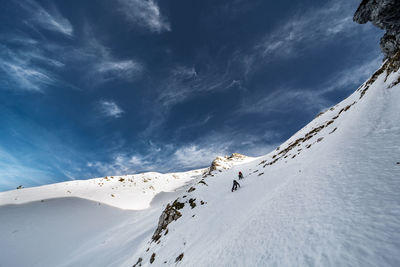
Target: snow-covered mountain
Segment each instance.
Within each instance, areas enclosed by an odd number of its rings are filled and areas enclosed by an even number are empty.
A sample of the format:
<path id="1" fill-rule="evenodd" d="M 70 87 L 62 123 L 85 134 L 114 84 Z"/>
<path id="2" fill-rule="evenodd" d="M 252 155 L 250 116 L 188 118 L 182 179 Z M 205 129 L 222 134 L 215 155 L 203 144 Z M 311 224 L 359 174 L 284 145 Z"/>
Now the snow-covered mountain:
<path id="1" fill-rule="evenodd" d="M 134 175 L 112 176 L 87 180 L 79 180 L 23 189 L 14 190 L 0 193 L 0 248 L 1 254 L 0 267 L 19 266 L 118 266 L 131 257 L 133 251 L 140 250 L 140 246 L 152 233 L 165 204 L 179 196 L 209 175 L 210 171 L 222 171 L 256 159 L 238 154 L 228 156 L 216 158 L 208 168 L 179 173 L 146 173 Z"/>
<path id="2" fill-rule="evenodd" d="M 194 266 L 400 266 L 400 51 L 397 46 L 397 53 L 390 54 L 379 70 L 349 97 L 324 112 L 272 152 L 260 158 L 248 158 L 238 154 L 217 158 L 209 168 L 182 173 L 168 174 L 151 173 L 100 178 L 84 181 L 75 181 L 0 193 L 0 266 Z M 240 170 L 244 175 L 244 179 L 238 180 L 241 186 L 237 191 L 231 192 L 232 182 Z M 357 12 L 362 12 L 364 22 L 368 16 L 369 5 L 363 11 L 362 4 Z M 363 1 L 364 6 L 373 1 Z"/>
<path id="3" fill-rule="evenodd" d="M 400 142 L 400 76 L 398 55 L 387 61 L 376 73 L 348 98 L 321 114 L 274 151 L 262 158 L 248 158 L 237 155 L 216 159 L 210 168 L 183 173 L 167 174 L 150 173 L 135 175 L 99 178 L 85 181 L 75 181 L 0 193 L 0 250 L 2 254 L 0 266 L 126 266 L 173 265 L 177 263 L 183 266 L 300 266 L 308 265 L 339 266 L 400 266 Z M 242 171 L 245 176 L 238 191 L 231 192 L 232 180 L 236 179 L 238 171 Z"/>
<path id="4" fill-rule="evenodd" d="M 388 61 L 367 81 L 355 92 L 345 100 L 321 114 L 277 149 L 264 157 L 222 172 L 215 171 L 196 186 L 194 191 L 187 191 L 166 208 L 154 235 L 141 245 L 142 250 L 134 253 L 133 261 L 139 266 L 173 264 L 181 261 L 184 266 L 400 266 L 400 123 L 400 74 L 398 61 L 400 53 L 393 59 Z M 245 177 L 238 191 L 231 193 L 229 188 L 239 168 Z"/>

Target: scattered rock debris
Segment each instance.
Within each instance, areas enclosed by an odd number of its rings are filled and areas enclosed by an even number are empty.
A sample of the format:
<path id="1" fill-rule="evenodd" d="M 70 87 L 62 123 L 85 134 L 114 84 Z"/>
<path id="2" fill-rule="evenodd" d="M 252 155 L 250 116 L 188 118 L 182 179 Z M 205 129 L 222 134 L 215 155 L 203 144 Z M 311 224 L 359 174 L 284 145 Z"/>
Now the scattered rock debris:
<path id="1" fill-rule="evenodd" d="M 151 256 L 150 260 L 150 264 L 151 264 L 155 261 L 155 257 L 156 255 L 154 252 Z"/>
<path id="2" fill-rule="evenodd" d="M 197 183 L 199 184 L 203 184 L 207 186 L 209 185 L 203 180 L 201 180 Z"/>
<path id="3" fill-rule="evenodd" d="M 196 207 L 195 199 L 196 201 L 196 199 L 191 198 L 189 201 L 189 203 L 192 209 Z"/>
<path id="4" fill-rule="evenodd" d="M 282 158 L 286 158 L 290 156 L 294 159 L 296 155 L 292 155 L 287 152 L 291 151 L 294 148 L 309 140 L 315 136 L 319 132 L 330 125 L 344 112 L 348 111 L 351 107 L 352 106 L 358 102 L 354 101 L 352 104 L 348 105 L 340 110 L 336 116 L 335 116 L 330 120 L 326 122 L 318 127 L 314 128 L 302 137 L 297 139 L 296 140 L 289 143 L 287 147 L 279 152 L 279 153 L 272 156 L 272 161 L 268 162 L 264 160 L 259 163 L 259 165 L 265 164 L 263 166 L 264 168 L 269 165 L 271 165 L 275 163 Z M 334 128 L 330 133 L 330 134 L 336 131 L 337 128 Z M 312 144 L 308 144 L 305 148 L 310 148 Z M 317 141 L 318 142 L 323 141 L 320 137 Z M 279 146 L 276 150 L 277 151 L 279 150 Z M 334 107 L 333 109 L 331 108 L 330 110 L 334 110 Z M 299 148 L 298 151 L 302 151 Z"/>
<path id="5" fill-rule="evenodd" d="M 178 262 L 182 260 L 184 256 L 184 253 L 182 253 L 176 258 L 175 262 Z"/>
<path id="6" fill-rule="evenodd" d="M 133 265 L 133 267 L 142 266 L 141 264 L 143 259 L 140 257 L 139 257 L 137 262 Z"/>
<path id="7" fill-rule="evenodd" d="M 189 193 L 194 191 L 197 189 L 194 187 L 190 187 L 188 191 L 187 192 Z"/>

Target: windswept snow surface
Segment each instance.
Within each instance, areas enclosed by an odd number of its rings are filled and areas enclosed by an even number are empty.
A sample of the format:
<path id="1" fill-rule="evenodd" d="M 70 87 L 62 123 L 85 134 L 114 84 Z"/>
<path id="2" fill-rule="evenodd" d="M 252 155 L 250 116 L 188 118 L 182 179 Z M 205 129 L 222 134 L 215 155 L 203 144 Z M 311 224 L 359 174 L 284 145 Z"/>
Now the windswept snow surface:
<path id="1" fill-rule="evenodd" d="M 161 192 L 171 192 L 183 186 L 192 180 L 200 177 L 208 169 L 201 169 L 187 172 L 162 174 L 154 172 L 133 175 L 115 176 L 110 176 L 86 180 L 78 180 L 47 185 L 11 191 L 0 193 L 0 205 L 11 204 L 19 204 L 48 199 L 66 197 L 74 197 L 81 198 L 110 205 L 121 209 L 138 210 L 149 208 L 151 202 L 155 195 Z"/>
<path id="2" fill-rule="evenodd" d="M 77 196 L 87 200 L 70 198 L 47 200 L 43 202 L 26 203 L 28 199 L 35 200 L 29 190 L 0 193 L 0 203 L 9 204 L 17 200 L 26 204 L 0 206 L 0 236 L 1 266 L 131 266 L 141 259 L 141 266 L 162 266 L 167 265 L 194 266 L 400 266 L 400 127 L 400 84 L 395 85 L 400 76 L 400 71 L 389 74 L 380 71 L 349 97 L 319 116 L 277 149 L 266 156 L 230 166 L 230 169 L 218 168 L 204 179 L 201 175 L 183 180 L 186 185 L 174 193 L 151 194 L 152 203 L 138 199 L 139 206 L 126 206 L 129 201 L 116 202 L 108 196 L 112 191 L 99 198 L 89 184 L 85 189 L 77 185 L 76 191 L 83 190 Z M 162 231 L 159 241 L 152 241 L 152 236 L 157 226 L 159 217 L 166 204 L 176 199 L 185 206 L 179 210 L 181 217 L 171 223 Z M 240 190 L 231 193 L 232 180 L 236 179 L 239 169 L 244 175 Z M 115 197 L 126 187 L 117 186 Z M 152 189 L 143 187 L 141 183 L 138 193 Z M 39 192 L 51 191 L 51 186 Z M 121 184 L 114 181 L 113 187 Z M 132 209 L 120 210 L 115 207 Z"/>
<path id="3" fill-rule="evenodd" d="M 163 174 L 159 173 L 147 173 L 134 175 L 112 176 L 87 180 L 79 180 L 5 192 L 0 193 L 0 267 L 35 266 L 39 267 L 48 266 L 121 266 L 135 251 L 139 251 L 154 231 L 163 205 L 179 196 L 208 171 L 207 168 L 187 172 Z M 245 158 L 229 160 L 230 167 L 253 159 L 245 156 Z"/>
<path id="4" fill-rule="evenodd" d="M 178 199 L 186 206 L 180 210 L 182 217 L 171 223 L 161 236 L 160 243 L 148 242 L 149 251 L 139 251 L 125 266 L 134 263 L 141 257 L 143 266 L 149 266 L 151 254 L 156 253 L 153 265 L 160 266 L 165 262 L 172 266 L 177 260 L 183 266 L 400 266 L 400 164 L 400 100 L 400 84 L 392 86 L 399 77 L 399 72 L 393 73 L 386 78 L 385 72 L 364 85 L 359 90 L 342 102 L 318 117 L 276 150 L 263 158 L 239 167 L 246 179 L 240 181 L 242 187 L 236 192 L 229 192 L 238 171 L 236 167 L 223 172 L 216 172 L 205 180 L 208 185 L 199 184 L 195 190 Z M 195 199 L 197 206 L 192 208 L 186 199 Z M 179 254 L 184 257 L 179 261 Z"/>

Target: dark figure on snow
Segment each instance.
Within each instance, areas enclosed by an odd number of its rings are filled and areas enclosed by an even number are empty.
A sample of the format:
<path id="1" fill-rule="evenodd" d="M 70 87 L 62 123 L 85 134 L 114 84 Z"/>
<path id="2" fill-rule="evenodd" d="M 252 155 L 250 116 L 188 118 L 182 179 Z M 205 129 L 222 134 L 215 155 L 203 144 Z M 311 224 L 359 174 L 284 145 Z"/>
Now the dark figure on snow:
<path id="1" fill-rule="evenodd" d="M 239 171 L 238 176 L 239 180 L 244 178 L 242 173 L 243 172 Z"/>
<path id="2" fill-rule="evenodd" d="M 240 184 L 235 180 L 233 180 L 233 183 L 232 192 L 237 190 L 238 189 L 238 185 L 240 189 Z"/>

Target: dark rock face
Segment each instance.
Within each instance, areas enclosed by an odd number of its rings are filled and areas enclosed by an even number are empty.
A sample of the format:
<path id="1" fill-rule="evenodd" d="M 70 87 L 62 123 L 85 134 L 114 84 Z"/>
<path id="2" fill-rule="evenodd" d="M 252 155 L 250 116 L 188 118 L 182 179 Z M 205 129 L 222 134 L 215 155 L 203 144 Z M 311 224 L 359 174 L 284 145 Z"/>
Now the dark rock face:
<path id="1" fill-rule="evenodd" d="M 169 224 L 173 221 L 175 221 L 181 217 L 182 215 L 178 210 L 182 209 L 184 207 L 184 203 L 182 203 L 177 200 L 176 200 L 170 205 L 169 203 L 161 215 L 159 219 L 159 222 L 156 230 L 152 237 L 152 241 L 157 242 L 161 237 L 161 232 L 166 229 L 167 229 L 168 224 Z"/>
<path id="2" fill-rule="evenodd" d="M 364 24 L 369 21 L 376 26 L 387 31 L 386 32 L 380 42 L 380 46 L 386 58 L 390 58 L 399 50 L 400 46 L 400 0 L 363 0 L 356 12 L 353 19 L 356 23 Z"/>

